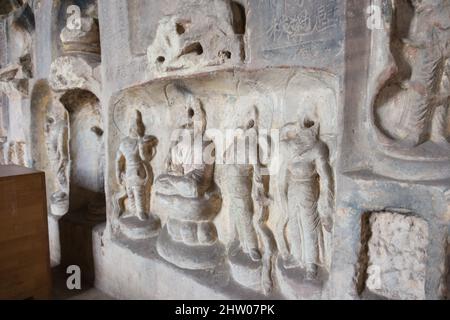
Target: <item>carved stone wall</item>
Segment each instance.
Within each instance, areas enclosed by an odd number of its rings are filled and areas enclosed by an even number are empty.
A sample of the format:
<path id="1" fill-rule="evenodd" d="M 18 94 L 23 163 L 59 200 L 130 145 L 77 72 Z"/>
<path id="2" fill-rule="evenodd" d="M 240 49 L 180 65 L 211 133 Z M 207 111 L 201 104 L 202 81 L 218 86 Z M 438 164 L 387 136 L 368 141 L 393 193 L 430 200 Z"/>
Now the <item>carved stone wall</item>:
<path id="1" fill-rule="evenodd" d="M 46 171 L 51 252 L 53 265 L 79 264 L 86 272 L 88 281 L 112 296 L 123 298 L 241 299 L 246 298 L 306 299 L 446 299 L 450 204 L 448 32 L 450 0 L 189 0 L 43 0 L 10 2 L 10 7 L 0 7 L 0 162 L 28 165 Z"/>

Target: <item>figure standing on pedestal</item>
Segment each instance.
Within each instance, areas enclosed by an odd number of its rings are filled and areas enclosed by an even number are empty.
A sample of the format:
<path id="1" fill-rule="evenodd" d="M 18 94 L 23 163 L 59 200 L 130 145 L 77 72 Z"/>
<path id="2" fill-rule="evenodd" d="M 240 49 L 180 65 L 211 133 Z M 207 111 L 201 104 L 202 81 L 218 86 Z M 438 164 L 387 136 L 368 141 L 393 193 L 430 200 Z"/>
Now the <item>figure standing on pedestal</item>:
<path id="1" fill-rule="evenodd" d="M 225 154 L 226 164 L 226 172 L 225 183 L 229 200 L 229 211 L 232 230 L 232 240 L 229 247 L 229 260 L 234 279 L 241 284 L 267 294 L 271 292 L 273 286 L 272 279 L 272 256 L 275 250 L 273 236 L 266 224 L 268 214 L 269 198 L 266 193 L 259 159 L 260 149 L 257 124 L 258 120 L 258 110 L 254 106 L 244 119 L 245 123 L 237 128 L 231 144 L 227 149 Z"/>
<path id="2" fill-rule="evenodd" d="M 116 177 L 119 185 L 123 186 L 126 191 L 127 204 L 128 210 L 126 210 L 122 200 L 121 208 L 122 213 L 127 212 L 122 218 L 123 226 L 130 230 L 127 234 L 133 233 L 133 228 L 143 228 L 150 233 L 159 228 L 159 219 L 149 212 L 149 203 L 148 197 L 153 180 L 153 173 L 150 161 L 155 157 L 158 140 L 153 136 L 146 136 L 141 112 L 136 111 L 135 117 L 130 122 L 129 135 L 121 141 L 116 158 Z"/>
<path id="3" fill-rule="evenodd" d="M 285 158 L 281 167 L 278 189 L 282 212 L 284 217 L 280 224 L 280 239 L 286 239 L 287 243 L 283 241 L 279 244 L 285 268 L 305 267 L 307 280 L 317 279 L 319 267 L 324 265 L 326 248 L 323 237 L 323 231 L 331 232 L 332 226 L 333 194 L 333 183 L 332 170 L 329 164 L 328 146 L 319 139 L 318 133 L 319 125 L 305 118 L 301 123 L 289 124 L 281 129 L 281 139 L 286 148 L 284 154 Z"/>

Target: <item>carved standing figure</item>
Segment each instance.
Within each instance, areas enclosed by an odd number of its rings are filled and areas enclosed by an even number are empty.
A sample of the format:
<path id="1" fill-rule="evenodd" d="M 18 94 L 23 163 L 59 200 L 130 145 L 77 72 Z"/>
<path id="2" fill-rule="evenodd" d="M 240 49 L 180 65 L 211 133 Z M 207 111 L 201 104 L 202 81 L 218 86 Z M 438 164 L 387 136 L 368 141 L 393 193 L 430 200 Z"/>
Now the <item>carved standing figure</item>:
<path id="1" fill-rule="evenodd" d="M 53 115 L 47 118 L 45 130 L 48 155 L 51 167 L 55 173 L 57 185 L 57 191 L 53 193 L 51 197 L 52 207 L 52 213 L 59 216 L 68 212 L 68 201 L 69 183 L 68 172 L 70 164 L 69 147 L 69 136 L 68 117 L 66 111 L 63 117 L 59 118 Z"/>
<path id="2" fill-rule="evenodd" d="M 426 141 L 432 134 L 436 135 L 433 139 L 439 142 L 446 142 L 445 131 L 445 122 L 448 106 L 450 92 L 441 92 L 441 82 L 446 72 L 450 71 L 446 66 L 446 61 L 450 56 L 450 21 L 449 17 L 450 11 L 450 2 L 446 0 L 411 0 L 415 11 L 409 38 L 404 39 L 405 43 L 417 50 L 416 58 L 413 64 L 411 77 L 406 86 L 411 92 L 410 112 L 406 122 L 407 135 L 402 142 L 407 145 L 416 146 Z"/>
<path id="3" fill-rule="evenodd" d="M 318 135 L 319 125 L 306 119 L 298 123 L 285 125 L 281 131 L 281 139 L 285 148 L 283 161 L 280 170 L 281 175 L 278 187 L 279 197 L 284 218 L 280 223 L 280 249 L 286 268 L 305 267 L 307 280 L 317 279 L 319 267 L 324 265 L 324 254 L 325 248 L 323 238 L 323 229 L 330 233 L 332 226 L 333 192 L 333 183 L 332 170 L 329 164 L 328 146 L 320 140 Z"/>
<path id="4" fill-rule="evenodd" d="M 116 160 L 116 177 L 119 184 L 124 186 L 132 213 L 141 221 L 147 221 L 150 217 L 147 213 L 147 208 L 146 189 L 147 185 L 153 183 L 153 172 L 149 162 L 155 157 L 157 140 L 154 136 L 146 136 L 141 112 L 136 111 L 135 117 L 130 121 L 129 135 L 122 140 L 117 153 Z"/>
<path id="5" fill-rule="evenodd" d="M 243 120 L 248 122 L 237 128 L 236 134 L 231 145 L 227 148 L 225 156 L 227 160 L 225 183 L 230 201 L 229 211 L 233 234 L 229 250 L 230 257 L 230 263 L 235 263 L 232 258 L 242 252 L 255 262 L 262 262 L 261 275 L 261 286 L 266 295 L 270 292 L 273 286 L 271 274 L 272 268 L 272 256 L 275 247 L 272 234 L 266 224 L 269 199 L 265 190 L 259 157 L 260 147 L 258 142 L 257 117 L 257 110 L 255 106 Z"/>
<path id="6" fill-rule="evenodd" d="M 236 128 L 239 131 L 232 144 L 226 151 L 225 158 L 233 156 L 232 163 L 227 164 L 227 175 L 225 179 L 228 194 L 230 198 L 230 218 L 234 233 L 234 238 L 231 244 L 230 249 L 231 256 L 235 254 L 237 250 L 242 249 L 244 253 L 248 254 L 253 261 L 260 261 L 262 256 L 259 247 L 257 236 L 253 222 L 253 216 L 254 212 L 252 194 L 252 187 L 265 189 L 262 184 L 258 183 L 254 180 L 260 176 L 259 171 L 260 169 L 257 160 L 256 150 L 250 149 L 257 144 L 257 135 L 254 119 L 250 119 L 245 126 Z M 244 159 L 239 159 L 235 157 L 243 152 Z M 248 140 L 250 148 L 247 148 L 247 140 Z"/>

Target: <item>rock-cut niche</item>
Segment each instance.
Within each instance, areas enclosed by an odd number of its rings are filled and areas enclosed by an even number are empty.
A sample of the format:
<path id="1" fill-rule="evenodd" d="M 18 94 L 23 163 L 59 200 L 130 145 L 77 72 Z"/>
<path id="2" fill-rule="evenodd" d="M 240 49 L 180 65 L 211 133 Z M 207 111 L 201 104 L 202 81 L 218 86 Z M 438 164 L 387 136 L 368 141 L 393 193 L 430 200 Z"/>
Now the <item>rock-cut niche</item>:
<path id="1" fill-rule="evenodd" d="M 85 212 L 88 216 L 92 218 L 98 215 L 104 215 L 105 200 L 104 195 L 104 154 L 103 129 L 100 104 L 98 98 L 90 92 L 85 90 L 76 89 L 67 91 L 60 99 L 61 102 L 67 110 L 69 115 L 70 140 L 69 144 L 71 168 L 70 173 L 70 212 Z"/>

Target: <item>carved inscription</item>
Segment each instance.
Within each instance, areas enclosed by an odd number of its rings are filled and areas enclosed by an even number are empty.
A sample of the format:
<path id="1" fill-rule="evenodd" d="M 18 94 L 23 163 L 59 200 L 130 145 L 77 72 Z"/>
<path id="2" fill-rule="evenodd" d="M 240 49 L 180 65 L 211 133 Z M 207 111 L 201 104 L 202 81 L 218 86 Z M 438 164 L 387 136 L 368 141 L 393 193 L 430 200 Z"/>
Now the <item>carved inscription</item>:
<path id="1" fill-rule="evenodd" d="M 293 46 L 301 44 L 304 40 L 308 40 L 313 35 L 317 36 L 323 34 L 332 29 L 335 29 L 339 24 L 338 4 L 334 1 L 316 1 L 304 0 L 300 1 L 284 0 L 276 4 L 272 4 L 272 9 L 270 10 L 273 14 L 269 21 L 271 21 L 266 31 L 268 46 L 264 49 L 277 49 L 278 47 Z M 262 5 L 271 6 L 265 0 Z"/>

